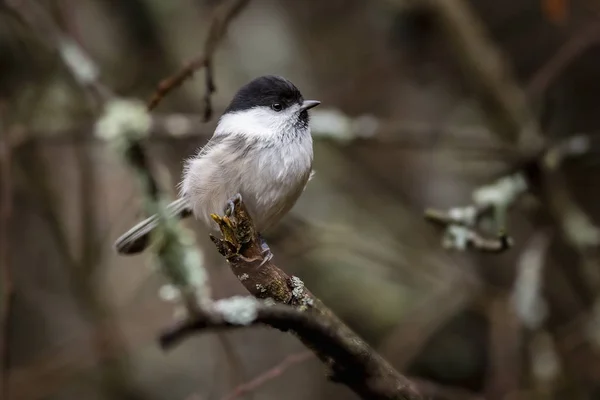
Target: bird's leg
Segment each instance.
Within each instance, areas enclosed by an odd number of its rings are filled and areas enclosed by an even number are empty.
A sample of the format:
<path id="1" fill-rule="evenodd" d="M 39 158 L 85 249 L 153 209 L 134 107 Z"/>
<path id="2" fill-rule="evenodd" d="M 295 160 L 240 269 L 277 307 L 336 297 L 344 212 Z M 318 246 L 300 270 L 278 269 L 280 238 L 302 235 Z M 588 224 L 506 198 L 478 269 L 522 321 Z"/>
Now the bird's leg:
<path id="1" fill-rule="evenodd" d="M 261 249 L 261 254 L 263 258 L 263 259 L 260 265 L 261 266 L 270 261 L 273 257 L 273 255 L 266 241 L 263 236 L 259 233 L 258 236 L 260 241 Z"/>

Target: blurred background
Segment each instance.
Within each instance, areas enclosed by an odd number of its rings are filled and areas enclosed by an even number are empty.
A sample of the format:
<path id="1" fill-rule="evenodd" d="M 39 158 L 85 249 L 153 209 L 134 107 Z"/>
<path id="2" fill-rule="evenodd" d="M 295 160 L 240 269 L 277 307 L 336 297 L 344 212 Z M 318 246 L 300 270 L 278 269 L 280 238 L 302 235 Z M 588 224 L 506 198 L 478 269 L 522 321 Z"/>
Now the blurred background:
<path id="1" fill-rule="evenodd" d="M 306 98 L 322 100 L 312 115 L 316 175 L 290 215 L 267 238 L 280 268 L 303 279 L 309 288 L 396 367 L 428 389 L 434 399 L 600 399 L 600 264 L 597 252 L 600 234 L 594 224 L 600 216 L 599 167 L 594 136 L 600 127 L 600 3 L 594 0 L 421 1 L 417 0 L 251 0 L 231 23 L 213 58 L 216 91 L 212 97 L 215 117 L 203 124 L 205 82 L 202 71 L 164 98 L 152 113 L 158 122 L 145 144 L 161 188 L 174 197 L 183 162 L 209 139 L 219 115 L 239 87 L 260 74 L 280 74 L 295 82 Z M 273 377 L 238 399 L 355 399 L 347 388 L 326 381 L 324 367 L 293 336 L 265 328 L 197 335 L 165 353 L 157 344 L 158 333 L 174 319 L 174 306 L 159 295 L 166 281 L 154 268 L 150 253 L 129 257 L 117 256 L 111 247 L 116 237 L 145 216 L 138 184 L 130 169 L 93 133 L 98 110 L 68 70 L 44 27 L 22 17 L 32 7 L 48 17 L 96 62 L 102 81 L 119 95 L 147 101 L 160 80 L 175 73 L 185 62 L 200 54 L 214 12 L 225 0 L 0 0 L 0 103 L 2 327 L 4 395 L 13 400 L 124 399 L 224 399 L 239 386 L 284 363 Z M 452 216 L 470 205 L 482 206 L 475 195 L 507 175 L 518 197 L 492 202 L 492 212 L 474 224 L 432 223 L 423 216 L 429 207 Z M 195 232 L 216 298 L 246 293 L 199 225 L 185 221 Z M 522 152 L 519 141 L 511 141 L 511 120 L 542 134 L 545 151 Z M 499 253 L 462 245 L 476 232 L 491 241 L 504 228 L 515 244 Z M 475 45 L 480 39 L 486 45 L 484 53 Z M 457 40 L 462 26 L 467 40 Z M 475 18 L 460 20 L 466 10 Z"/>

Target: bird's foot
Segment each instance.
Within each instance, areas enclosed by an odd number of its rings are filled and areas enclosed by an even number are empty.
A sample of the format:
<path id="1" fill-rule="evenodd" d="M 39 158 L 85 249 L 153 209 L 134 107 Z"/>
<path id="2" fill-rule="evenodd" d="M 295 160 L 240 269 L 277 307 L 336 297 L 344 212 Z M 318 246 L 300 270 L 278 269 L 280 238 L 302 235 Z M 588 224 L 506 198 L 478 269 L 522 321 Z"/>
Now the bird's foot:
<path id="1" fill-rule="evenodd" d="M 242 197 L 240 193 L 236 193 L 233 197 L 227 200 L 227 203 L 225 208 L 224 211 L 225 216 L 230 217 L 233 215 L 236 207 L 236 204 L 240 204 L 242 201 Z"/>
<path id="2" fill-rule="evenodd" d="M 259 233 L 259 237 L 261 248 L 261 254 L 263 258 L 263 259 L 260 265 L 261 266 L 270 261 L 273 257 L 273 255 L 265 239 Z"/>

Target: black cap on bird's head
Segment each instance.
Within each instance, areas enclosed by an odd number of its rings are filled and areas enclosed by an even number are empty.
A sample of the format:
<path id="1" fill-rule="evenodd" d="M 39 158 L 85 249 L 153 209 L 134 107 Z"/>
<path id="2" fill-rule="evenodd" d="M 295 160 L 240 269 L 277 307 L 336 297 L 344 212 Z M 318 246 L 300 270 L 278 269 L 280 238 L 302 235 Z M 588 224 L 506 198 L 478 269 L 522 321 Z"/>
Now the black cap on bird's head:
<path id="1" fill-rule="evenodd" d="M 226 113 L 242 111 L 257 107 L 268 107 L 277 113 L 285 110 L 294 105 L 299 105 L 301 114 L 307 115 L 306 111 L 320 104 L 320 101 L 309 100 L 305 100 L 297 87 L 290 81 L 282 77 L 269 75 L 256 78 L 240 88 L 225 111 Z"/>

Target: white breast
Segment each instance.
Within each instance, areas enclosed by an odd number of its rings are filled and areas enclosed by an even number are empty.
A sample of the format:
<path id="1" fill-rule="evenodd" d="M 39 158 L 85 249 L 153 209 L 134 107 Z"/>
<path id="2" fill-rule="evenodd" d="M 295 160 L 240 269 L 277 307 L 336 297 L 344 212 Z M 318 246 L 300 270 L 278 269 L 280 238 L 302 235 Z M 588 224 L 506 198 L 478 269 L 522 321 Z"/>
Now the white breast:
<path id="1" fill-rule="evenodd" d="M 250 162 L 249 168 L 242 172 L 243 177 L 241 188 L 241 192 L 260 231 L 270 228 L 282 218 L 294 205 L 302 193 L 311 173 L 313 156 L 311 138 L 308 134 L 307 137 L 297 141 L 293 141 L 284 146 L 277 146 L 257 150 L 254 161 Z"/>

